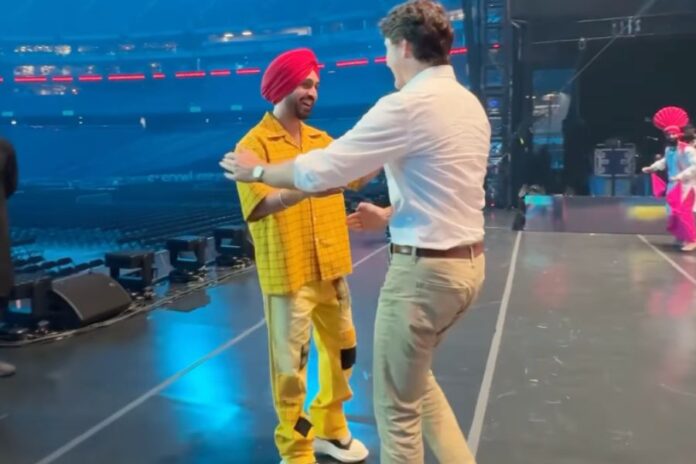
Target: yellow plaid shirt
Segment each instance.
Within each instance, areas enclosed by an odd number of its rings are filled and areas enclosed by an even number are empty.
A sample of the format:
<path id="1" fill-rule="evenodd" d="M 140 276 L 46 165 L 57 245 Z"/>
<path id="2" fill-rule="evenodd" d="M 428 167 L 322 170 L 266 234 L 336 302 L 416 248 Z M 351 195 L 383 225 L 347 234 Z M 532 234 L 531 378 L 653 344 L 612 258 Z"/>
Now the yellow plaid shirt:
<path id="1" fill-rule="evenodd" d="M 258 221 L 248 223 L 254 241 L 256 264 L 262 291 L 266 294 L 287 294 L 296 292 L 302 285 L 322 280 L 332 280 L 349 274 L 352 270 L 352 264 L 343 194 L 307 199 L 285 210 L 268 216 Z M 238 144 L 239 148 L 245 148 L 253 151 L 263 160 L 270 163 L 279 163 L 293 159 L 302 153 L 318 148 L 325 148 L 332 140 L 328 134 L 302 123 L 300 147 L 272 114 L 267 113 L 259 124 L 246 134 Z M 236 183 L 245 221 L 260 202 L 275 189 L 259 183 L 250 184 Z"/>

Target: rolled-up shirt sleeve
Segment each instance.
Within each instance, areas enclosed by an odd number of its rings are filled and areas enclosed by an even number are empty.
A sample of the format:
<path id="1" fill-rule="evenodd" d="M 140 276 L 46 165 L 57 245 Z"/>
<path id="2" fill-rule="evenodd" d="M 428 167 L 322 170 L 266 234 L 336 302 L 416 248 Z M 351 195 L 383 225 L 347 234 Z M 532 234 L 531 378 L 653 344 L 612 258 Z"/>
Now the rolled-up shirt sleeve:
<path id="1" fill-rule="evenodd" d="M 396 93 L 380 99 L 370 111 L 348 132 L 342 137 L 335 140 L 324 149 L 314 150 L 298 157 L 294 162 L 294 185 L 300 190 L 311 192 L 319 192 L 343 186 L 359 178 L 380 168 L 389 161 L 404 155 L 407 151 L 408 143 L 408 112 L 400 95 Z"/>

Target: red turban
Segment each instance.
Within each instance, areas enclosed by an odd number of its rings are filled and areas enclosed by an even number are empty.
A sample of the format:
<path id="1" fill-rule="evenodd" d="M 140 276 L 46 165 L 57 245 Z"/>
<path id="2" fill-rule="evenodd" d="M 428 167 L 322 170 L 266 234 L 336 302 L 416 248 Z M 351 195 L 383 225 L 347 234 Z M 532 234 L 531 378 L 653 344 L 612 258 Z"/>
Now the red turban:
<path id="1" fill-rule="evenodd" d="M 292 50 L 284 53 L 275 58 L 266 70 L 262 79 L 261 90 L 262 96 L 267 100 L 274 104 L 278 103 L 293 92 L 308 76 L 313 71 L 319 74 L 319 68 L 317 59 L 313 51 L 305 48 Z"/>
<path id="2" fill-rule="evenodd" d="M 684 109 L 677 107 L 666 107 L 656 113 L 653 118 L 653 122 L 656 127 L 664 132 L 668 133 L 671 135 L 682 136 L 682 128 L 689 123 L 689 118 L 688 114 Z"/>

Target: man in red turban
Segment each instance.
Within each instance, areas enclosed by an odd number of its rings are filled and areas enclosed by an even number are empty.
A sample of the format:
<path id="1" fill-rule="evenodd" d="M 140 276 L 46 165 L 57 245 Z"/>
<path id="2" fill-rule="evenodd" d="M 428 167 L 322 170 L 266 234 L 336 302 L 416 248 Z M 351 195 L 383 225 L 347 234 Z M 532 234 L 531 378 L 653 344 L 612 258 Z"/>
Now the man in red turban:
<path id="1" fill-rule="evenodd" d="M 696 226 L 693 213 L 696 209 L 693 200 L 689 203 L 689 195 L 696 195 L 696 149 L 690 145 L 690 135 L 686 142 L 682 142 L 678 139 L 683 136 L 685 127 L 690 131 L 688 114 L 684 109 L 676 107 L 666 107 L 656 113 L 653 119 L 655 127 L 663 131 L 666 141 L 666 147 L 664 157 L 647 167 L 643 168 L 643 172 L 648 173 L 667 170 L 669 181 L 666 187 L 669 213 L 668 226 L 668 231 L 674 235 L 677 241 L 682 247 L 682 251 L 691 252 L 696 250 Z"/>
<path id="2" fill-rule="evenodd" d="M 318 62 L 314 53 L 309 49 L 297 49 L 283 53 L 273 60 L 267 69 L 263 77 L 261 91 L 263 97 L 271 103 L 275 105 L 281 102 L 285 97 L 289 95 L 313 72 L 316 76 L 318 81 L 319 69 Z"/>
<path id="3" fill-rule="evenodd" d="M 263 168 L 254 173 L 256 183 L 237 183 L 242 210 L 254 241 L 256 265 L 264 301 L 264 312 L 268 329 L 272 392 L 279 423 L 275 433 L 275 442 L 284 464 L 312 464 L 316 462 L 315 453 L 329 455 L 340 462 L 362 462 L 370 454 L 362 443 L 352 438 L 342 405 L 352 397 L 349 381 L 356 358 L 356 335 L 352 319 L 351 302 L 345 278 L 352 270 L 352 266 L 343 194 L 338 190 L 316 194 L 308 194 L 290 189 L 275 189 L 262 184 Z M 282 53 L 270 65 L 262 78 L 261 93 L 275 108 L 241 139 L 237 147 L 249 150 L 267 163 L 278 163 L 292 159 L 307 150 L 326 147 L 332 140 L 326 133 L 304 123 L 318 99 L 319 67 L 314 53 L 306 48 Z M 307 414 L 304 410 L 306 394 L 306 368 L 312 325 L 319 364 L 319 390 Z"/>

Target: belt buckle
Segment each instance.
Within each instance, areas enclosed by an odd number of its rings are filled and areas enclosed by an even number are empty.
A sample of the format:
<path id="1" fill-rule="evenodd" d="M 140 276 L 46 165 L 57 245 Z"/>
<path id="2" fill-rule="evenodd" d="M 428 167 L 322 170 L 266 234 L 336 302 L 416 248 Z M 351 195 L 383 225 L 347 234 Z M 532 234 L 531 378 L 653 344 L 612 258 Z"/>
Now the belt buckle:
<path id="1" fill-rule="evenodd" d="M 414 254 L 414 247 L 410 246 L 396 245 L 394 247 L 394 251 L 395 253 L 404 255 L 411 256 Z"/>

